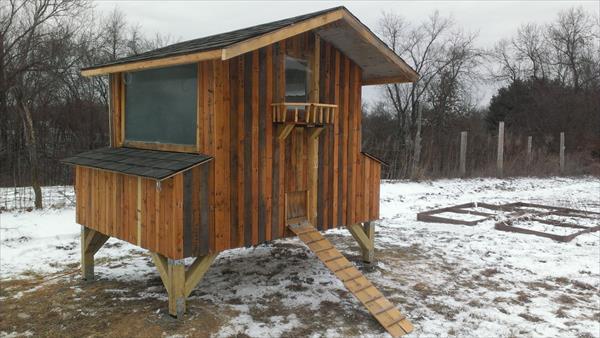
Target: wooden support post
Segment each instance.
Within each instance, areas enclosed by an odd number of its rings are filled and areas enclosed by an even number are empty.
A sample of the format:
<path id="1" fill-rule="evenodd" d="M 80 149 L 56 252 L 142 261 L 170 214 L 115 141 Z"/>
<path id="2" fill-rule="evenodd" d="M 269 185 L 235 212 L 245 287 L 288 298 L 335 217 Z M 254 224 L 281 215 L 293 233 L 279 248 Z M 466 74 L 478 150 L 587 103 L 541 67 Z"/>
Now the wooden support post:
<path id="1" fill-rule="evenodd" d="M 532 136 L 528 136 L 527 145 L 527 155 L 528 167 L 531 163 L 532 159 Z"/>
<path id="2" fill-rule="evenodd" d="M 467 141 L 467 131 L 463 131 L 461 132 L 460 145 L 460 176 L 463 177 L 466 175 L 466 161 Z"/>
<path id="3" fill-rule="evenodd" d="M 162 281 L 168 293 L 169 299 L 169 314 L 180 319 L 186 311 L 186 299 L 197 285 L 216 258 L 218 254 L 211 254 L 196 258 L 186 271 L 186 268 L 183 259 L 179 260 L 174 260 L 157 253 L 151 253 L 152 258 L 156 266 Z"/>
<path id="4" fill-rule="evenodd" d="M 504 123 L 503 121 L 499 123 L 498 140 L 497 161 L 497 177 L 503 177 L 503 161 L 504 139 Z"/>
<path id="5" fill-rule="evenodd" d="M 371 222 L 366 222 L 363 227 L 359 224 L 353 224 L 348 226 L 348 229 L 352 235 L 358 243 L 361 249 L 362 253 L 362 257 L 364 261 L 370 263 L 374 261 L 374 237 L 375 233 L 374 228 L 374 224 Z"/>
<path id="6" fill-rule="evenodd" d="M 295 124 L 286 124 L 283 126 L 279 126 L 278 135 L 278 139 L 281 140 L 285 140 L 289 135 L 291 133 L 295 126 Z"/>
<path id="7" fill-rule="evenodd" d="M 168 282 L 169 314 L 178 318 L 181 319 L 186 310 L 185 293 L 185 264 L 183 259 L 178 260 L 168 259 L 167 263 L 168 267 L 167 274 L 168 272 Z"/>
<path id="8" fill-rule="evenodd" d="M 370 242 L 370 250 L 364 251 L 363 249 L 363 261 L 371 263 L 375 261 L 374 252 L 375 228 L 375 224 L 372 222 L 365 222 L 363 225 L 363 229 Z"/>
<path id="9" fill-rule="evenodd" d="M 562 176 L 565 172 L 565 137 L 564 132 L 561 132 L 560 135 L 560 173 Z"/>
<path id="10" fill-rule="evenodd" d="M 94 255 L 102 246 L 108 239 L 109 237 L 94 230 L 83 226 L 81 228 L 81 269 L 83 280 L 90 281 L 94 279 Z"/>
<path id="11" fill-rule="evenodd" d="M 319 136 L 323 130 L 322 126 L 321 128 L 316 128 L 309 133 L 308 158 L 309 169 L 308 174 L 309 185 L 308 194 L 308 208 L 307 212 L 308 220 L 313 227 L 317 227 L 316 221 L 317 211 L 317 201 L 318 179 L 318 145 Z"/>

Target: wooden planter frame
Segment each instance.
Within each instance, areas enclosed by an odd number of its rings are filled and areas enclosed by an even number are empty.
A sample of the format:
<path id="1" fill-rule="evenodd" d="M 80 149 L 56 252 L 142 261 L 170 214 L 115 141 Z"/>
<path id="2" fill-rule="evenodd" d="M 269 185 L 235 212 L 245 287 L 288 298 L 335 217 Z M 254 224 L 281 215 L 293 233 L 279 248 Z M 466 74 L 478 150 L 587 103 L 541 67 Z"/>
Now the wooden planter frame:
<path id="1" fill-rule="evenodd" d="M 571 223 L 545 219 L 540 217 L 552 215 L 575 217 L 591 219 L 600 218 L 600 213 L 582 210 L 530 203 L 517 202 L 500 205 L 496 205 L 485 203 L 476 203 L 472 202 L 443 208 L 435 209 L 423 212 L 417 214 L 417 220 L 425 222 L 457 224 L 472 226 L 484 221 L 498 216 L 498 214 L 481 212 L 465 209 L 479 207 L 497 211 L 502 211 L 509 212 L 508 218 L 495 223 L 495 229 L 504 231 L 536 235 L 542 237 L 550 238 L 560 242 L 569 242 L 579 235 L 591 232 L 600 231 L 600 225 L 589 227 Z M 571 228 L 581 230 L 569 235 L 558 235 L 541 231 L 533 230 L 514 225 L 527 220 L 534 221 L 554 226 Z M 439 213 L 450 212 L 461 214 L 470 214 L 484 217 L 473 221 L 461 220 L 438 216 Z M 526 210 L 530 208 L 543 209 L 543 211 L 538 211 Z"/>

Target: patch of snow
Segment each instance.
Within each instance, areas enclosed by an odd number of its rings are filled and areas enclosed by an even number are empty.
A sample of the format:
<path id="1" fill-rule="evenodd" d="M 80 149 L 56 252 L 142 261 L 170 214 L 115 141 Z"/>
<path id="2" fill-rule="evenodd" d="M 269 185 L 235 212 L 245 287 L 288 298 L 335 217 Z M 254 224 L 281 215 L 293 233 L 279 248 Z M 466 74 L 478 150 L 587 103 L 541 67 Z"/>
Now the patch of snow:
<path id="1" fill-rule="evenodd" d="M 377 224 L 376 255 L 380 259 L 373 269 L 364 274 L 387 295 L 414 324 L 416 336 L 586 336 L 597 336 L 600 326 L 596 316 L 600 302 L 600 232 L 582 234 L 569 243 L 560 243 L 547 238 L 495 230 L 493 218 L 472 226 L 417 222 L 416 212 L 476 201 L 498 204 L 520 201 L 594 211 L 600 211 L 600 179 L 594 177 L 505 179 L 485 178 L 411 182 L 383 182 L 381 186 L 381 220 Z M 228 319 L 215 335 L 228 336 L 242 333 L 254 337 L 292 335 L 298 327 L 311 326 L 315 319 L 299 311 L 319 312 L 329 303 L 346 311 L 366 311 L 297 238 L 276 241 L 277 245 L 265 245 L 222 252 L 191 297 L 240 313 Z M 0 214 L 0 279 L 28 278 L 32 273 L 50 274 L 78 273 L 80 226 L 75 223 L 75 213 L 72 206 L 57 210 L 49 209 L 26 212 L 4 212 Z M 96 256 L 96 274 L 98 278 L 144 283 L 150 278 L 159 279 L 158 274 L 146 251 L 111 238 Z M 357 246 L 346 229 L 327 231 L 327 235 L 345 255 L 357 255 Z M 124 298 L 167 300 L 166 290 L 158 286 L 150 286 L 144 291 Z M 349 323 L 361 335 L 382 335 L 364 322 Z M 286 312 L 258 318 L 253 311 L 275 305 Z M 334 337 L 346 334 L 343 326 L 322 331 L 317 336 Z M 121 298 L 126 290 L 106 290 Z M 16 336 L 16 332 L 1 332 L 0 336 Z M 477 211 L 493 212 L 478 206 Z"/>

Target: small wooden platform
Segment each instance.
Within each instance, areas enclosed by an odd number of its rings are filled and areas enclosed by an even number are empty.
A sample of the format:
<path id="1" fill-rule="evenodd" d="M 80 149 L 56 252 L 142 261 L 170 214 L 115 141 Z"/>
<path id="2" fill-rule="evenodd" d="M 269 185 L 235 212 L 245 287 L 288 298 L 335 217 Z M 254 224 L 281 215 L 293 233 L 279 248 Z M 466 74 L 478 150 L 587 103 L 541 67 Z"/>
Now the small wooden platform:
<path id="1" fill-rule="evenodd" d="M 299 224 L 289 225 L 290 230 L 296 234 L 317 256 L 326 266 L 330 270 L 343 282 L 345 286 L 369 311 L 386 330 L 392 337 L 399 337 L 413 330 L 413 326 L 399 310 L 379 292 L 354 265 L 349 261 L 326 239 L 312 226 L 307 223 Z"/>

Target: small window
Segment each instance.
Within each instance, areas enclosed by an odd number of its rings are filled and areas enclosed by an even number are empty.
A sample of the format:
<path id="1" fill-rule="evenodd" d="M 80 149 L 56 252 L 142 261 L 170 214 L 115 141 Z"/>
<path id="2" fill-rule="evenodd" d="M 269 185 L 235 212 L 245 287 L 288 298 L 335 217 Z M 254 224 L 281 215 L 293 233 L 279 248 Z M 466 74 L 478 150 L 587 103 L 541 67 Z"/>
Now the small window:
<path id="1" fill-rule="evenodd" d="M 156 143 L 190 145 L 196 144 L 197 102 L 198 89 L 197 84 L 197 64 L 191 64 L 166 68 L 147 70 L 129 73 L 125 74 L 125 141 L 132 141 Z"/>
<path id="2" fill-rule="evenodd" d="M 285 63 L 285 102 L 308 102 L 308 87 L 310 72 L 307 61 L 300 59 L 286 56 Z"/>

